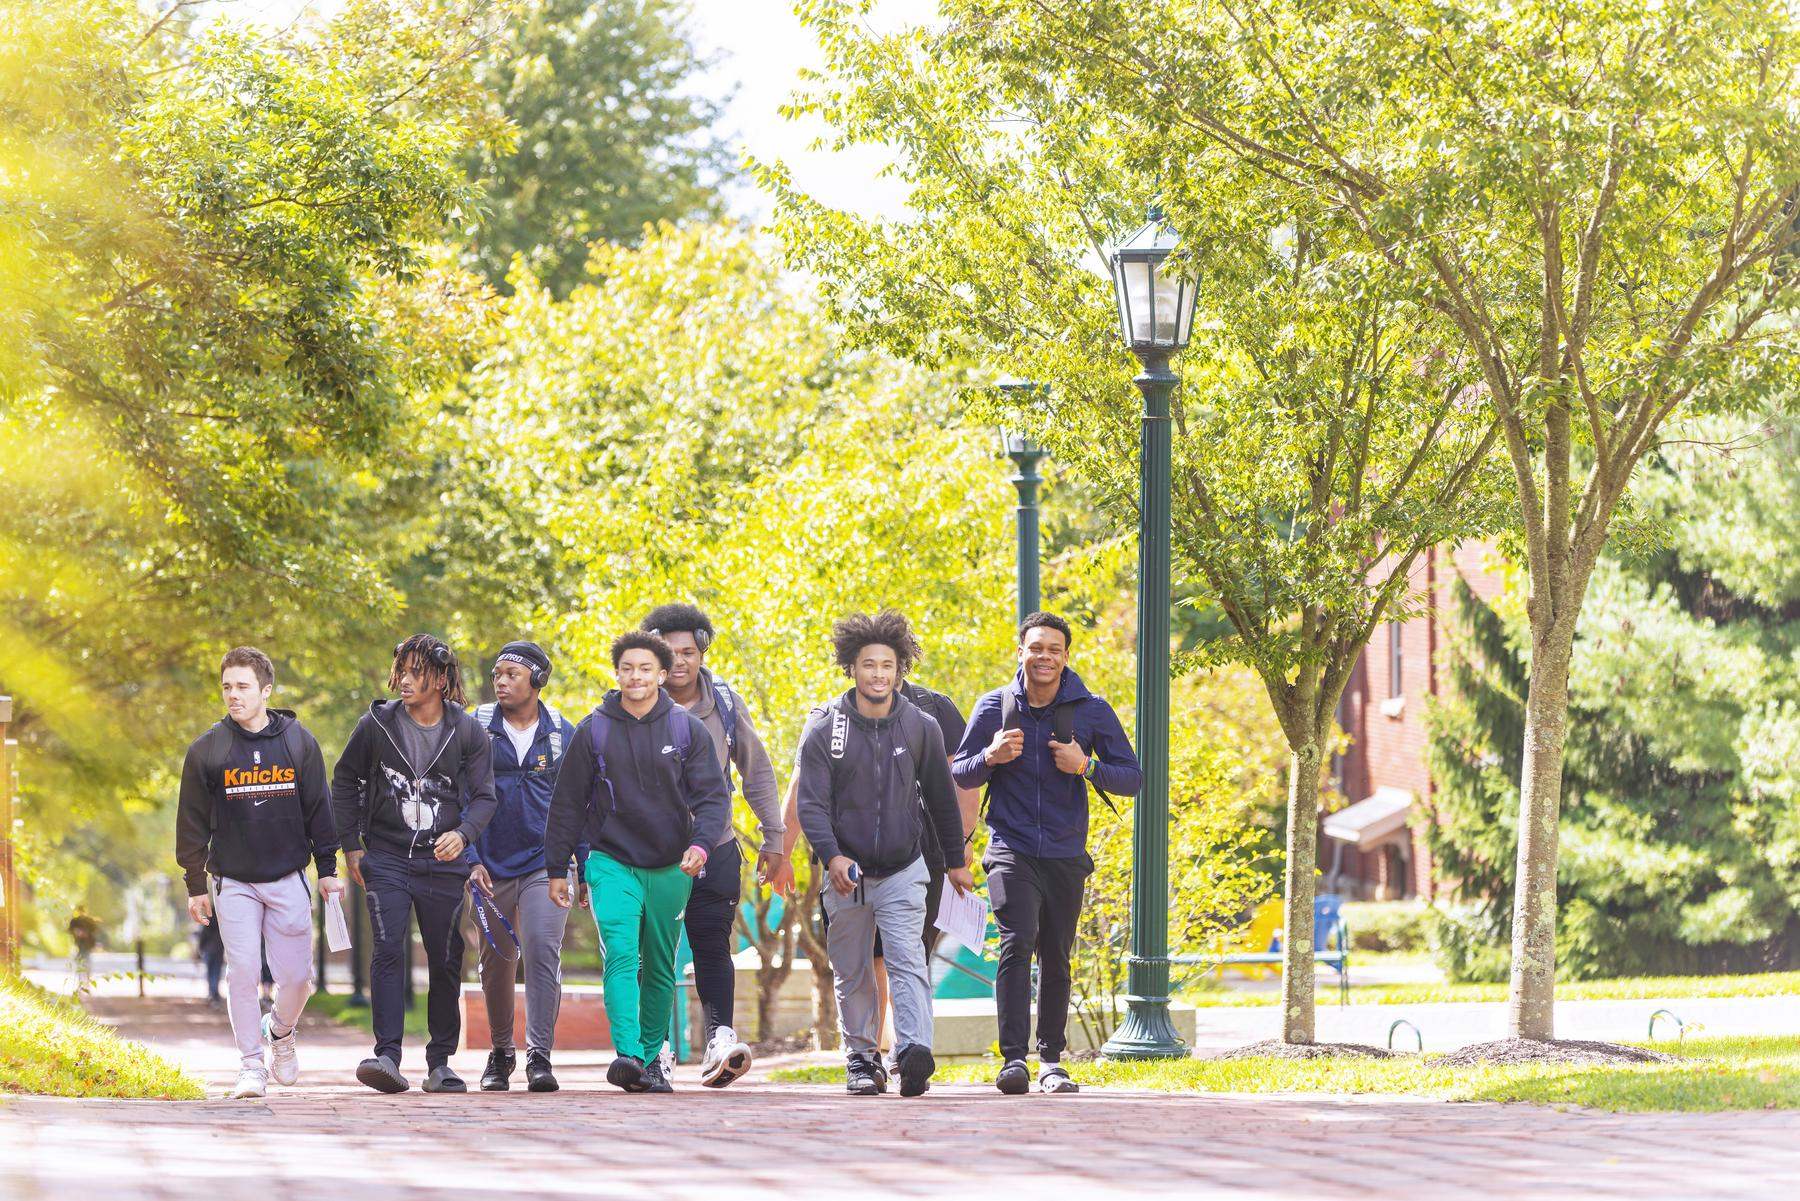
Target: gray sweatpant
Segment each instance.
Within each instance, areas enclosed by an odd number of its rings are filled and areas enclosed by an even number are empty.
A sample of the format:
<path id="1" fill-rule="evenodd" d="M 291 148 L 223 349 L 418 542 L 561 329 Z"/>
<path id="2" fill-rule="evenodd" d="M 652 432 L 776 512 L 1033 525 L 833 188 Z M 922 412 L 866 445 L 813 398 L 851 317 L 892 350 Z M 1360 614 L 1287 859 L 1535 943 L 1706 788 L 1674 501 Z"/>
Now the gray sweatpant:
<path id="1" fill-rule="evenodd" d="M 481 938 L 479 968 L 494 1049 L 513 1050 L 517 955 L 524 962 L 527 1020 L 527 1050 L 550 1054 L 561 1001 L 561 951 L 568 912 L 549 900 L 547 871 L 540 869 L 525 876 L 494 880 L 493 901 L 513 924 L 521 944 L 516 952 L 502 926 L 490 917 L 491 932 L 503 955 Z"/>
<path id="2" fill-rule="evenodd" d="M 933 1039 L 931 988 L 922 941 L 929 873 L 922 856 L 901 871 L 885 877 L 864 876 L 852 893 L 840 896 L 827 880 L 824 890 L 824 906 L 828 916 L 827 949 L 833 969 L 841 1032 L 847 1054 L 875 1055 L 879 1036 L 877 984 L 871 961 L 876 930 L 882 937 L 893 1012 L 896 1051 L 912 1044 L 930 1049 Z"/>
<path id="3" fill-rule="evenodd" d="M 276 1028 L 294 1028 L 312 988 L 312 897 L 303 870 L 268 883 L 249 883 L 227 878 L 219 879 L 213 908 L 226 956 L 228 1015 L 244 1068 L 265 1068 L 265 1055 L 261 1035 L 260 982 L 265 955 L 274 984 L 273 1015 Z"/>

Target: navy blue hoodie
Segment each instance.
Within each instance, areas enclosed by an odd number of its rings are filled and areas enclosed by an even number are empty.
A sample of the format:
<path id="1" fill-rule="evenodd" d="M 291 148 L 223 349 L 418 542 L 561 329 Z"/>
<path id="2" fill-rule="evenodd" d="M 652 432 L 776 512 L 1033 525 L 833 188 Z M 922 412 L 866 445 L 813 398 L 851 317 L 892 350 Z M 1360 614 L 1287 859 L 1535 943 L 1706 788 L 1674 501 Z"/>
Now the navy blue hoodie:
<path id="1" fill-rule="evenodd" d="M 497 806 L 493 818 L 479 838 L 469 845 L 464 857 L 471 866 L 483 865 L 494 879 L 518 879 L 545 867 L 544 845 L 551 800 L 561 762 L 573 743 L 576 729 L 568 720 L 539 700 L 537 729 L 525 763 L 518 762 L 515 746 L 506 732 L 504 714 L 497 704 L 481 705 L 473 713 L 490 736 Z M 585 859 L 586 845 L 578 847 L 578 857 Z"/>
<path id="2" fill-rule="evenodd" d="M 1023 671 L 1002 688 L 984 695 L 976 704 L 952 763 L 956 784 L 971 789 L 992 783 L 986 820 L 996 842 L 1013 851 L 1040 858 L 1072 858 L 1085 854 L 1088 823 L 1087 779 L 1059 770 L 1050 747 L 1056 705 L 1073 701 L 1073 737 L 1086 753 L 1099 760 L 1091 782 L 1105 793 L 1134 797 L 1142 786 L 1142 774 L 1133 749 L 1111 705 L 1088 690 L 1074 671 L 1064 668 L 1055 703 L 1042 710 L 1032 711 L 1025 699 Z M 1014 694 L 1015 718 L 1024 735 L 1022 754 L 1010 762 L 990 767 L 982 755 L 1001 726 L 1004 694 Z"/>

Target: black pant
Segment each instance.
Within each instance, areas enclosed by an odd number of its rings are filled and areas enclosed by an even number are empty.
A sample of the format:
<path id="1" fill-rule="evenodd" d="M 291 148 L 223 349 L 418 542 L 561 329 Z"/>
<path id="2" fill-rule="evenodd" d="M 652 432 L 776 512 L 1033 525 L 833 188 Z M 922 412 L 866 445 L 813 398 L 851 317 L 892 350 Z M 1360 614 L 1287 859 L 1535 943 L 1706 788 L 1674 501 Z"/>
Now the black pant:
<path id="1" fill-rule="evenodd" d="M 708 1040 L 719 1026 L 734 1026 L 735 973 L 732 958 L 735 918 L 740 898 L 743 856 L 735 837 L 722 846 L 712 848 L 703 874 L 696 878 L 686 910 L 685 925 L 693 961 L 696 992 L 701 1000 Z"/>
<path id="2" fill-rule="evenodd" d="M 376 1054 L 400 1064 L 405 1012 L 405 979 L 411 968 L 408 941 L 409 915 L 416 914 L 429 970 L 427 1070 L 446 1064 L 460 1038 L 460 1002 L 464 942 L 458 920 L 469 870 L 461 861 L 451 864 L 404 858 L 372 849 L 364 855 L 361 867 L 375 941 L 371 954 L 370 995 Z"/>
<path id="3" fill-rule="evenodd" d="M 923 941 L 926 954 L 927 972 L 930 972 L 931 959 L 942 933 L 936 926 L 936 920 L 940 907 L 946 880 L 946 868 L 941 864 L 934 864 L 927 858 L 928 879 L 923 934 Z M 877 930 L 872 956 L 875 960 L 885 958 L 880 934 Z"/>
<path id="4" fill-rule="evenodd" d="M 1086 854 L 1073 858 L 1038 858 L 991 844 L 984 861 L 994 917 L 1001 937 L 996 983 L 1000 1051 L 1004 1060 L 1025 1059 L 1030 1032 L 1032 956 L 1036 953 L 1039 969 L 1037 1050 L 1042 1061 L 1059 1060 L 1065 1047 L 1070 991 L 1070 957 L 1077 929 L 1086 878 L 1093 871 L 1093 862 Z"/>

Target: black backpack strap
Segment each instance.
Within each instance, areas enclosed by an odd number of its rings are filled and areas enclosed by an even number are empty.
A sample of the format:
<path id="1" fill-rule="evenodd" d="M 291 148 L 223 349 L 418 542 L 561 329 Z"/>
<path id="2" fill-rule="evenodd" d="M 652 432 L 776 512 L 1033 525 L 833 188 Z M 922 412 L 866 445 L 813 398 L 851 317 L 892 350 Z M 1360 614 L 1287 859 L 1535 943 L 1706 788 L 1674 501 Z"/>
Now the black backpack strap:
<path id="1" fill-rule="evenodd" d="M 589 718 L 590 734 L 590 746 L 594 758 L 596 783 L 589 795 L 590 810 L 598 814 L 598 792 L 602 786 L 606 789 L 610 802 L 608 813 L 616 812 L 616 796 L 613 792 L 607 770 L 603 747 L 603 717 L 598 706 Z"/>
<path id="2" fill-rule="evenodd" d="M 1056 741 L 1065 743 L 1073 740 L 1074 722 L 1074 709 L 1079 700 L 1070 700 L 1057 705 L 1053 714 L 1053 732 Z M 1084 780 L 1086 784 L 1098 793 L 1115 816 L 1121 816 L 1118 808 L 1112 797 L 1090 780 Z"/>
<path id="3" fill-rule="evenodd" d="M 1001 714 L 1000 731 L 1019 727 L 1017 698 L 1010 685 L 1001 690 Z M 975 832 L 984 821 L 990 805 L 992 786 L 992 771 L 984 787 L 976 821 L 964 840 L 965 847 L 971 843 Z"/>

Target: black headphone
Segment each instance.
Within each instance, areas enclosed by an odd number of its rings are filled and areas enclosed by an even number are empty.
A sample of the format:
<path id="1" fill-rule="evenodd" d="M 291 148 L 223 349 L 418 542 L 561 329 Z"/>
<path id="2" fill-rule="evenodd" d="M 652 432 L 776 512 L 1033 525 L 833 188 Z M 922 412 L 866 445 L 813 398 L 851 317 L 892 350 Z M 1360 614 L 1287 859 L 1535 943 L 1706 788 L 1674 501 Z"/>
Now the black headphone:
<path id="1" fill-rule="evenodd" d="M 441 669 L 446 671 L 452 666 L 454 657 L 448 646 L 440 642 L 437 642 L 426 650 L 426 656 L 429 662 Z M 395 645 L 394 653 L 395 657 L 399 656 L 407 640 L 403 640 Z"/>
<path id="2" fill-rule="evenodd" d="M 515 652 L 507 662 L 514 662 L 527 668 L 529 684 L 534 691 L 541 691 L 551 678 L 552 668 L 548 661 L 542 667 L 525 660 L 527 657 Z M 531 646 L 540 656 L 544 652 L 534 643 L 508 643 L 501 651 L 501 659 L 508 654 L 507 647 L 516 646 Z"/>
<path id="3" fill-rule="evenodd" d="M 703 655 L 707 651 L 713 638 L 712 633 L 702 628 L 696 628 L 689 631 L 694 639 L 697 648 Z M 660 638 L 665 637 L 664 632 L 658 629 L 652 629 L 648 632 Z"/>

